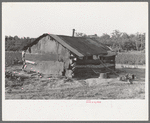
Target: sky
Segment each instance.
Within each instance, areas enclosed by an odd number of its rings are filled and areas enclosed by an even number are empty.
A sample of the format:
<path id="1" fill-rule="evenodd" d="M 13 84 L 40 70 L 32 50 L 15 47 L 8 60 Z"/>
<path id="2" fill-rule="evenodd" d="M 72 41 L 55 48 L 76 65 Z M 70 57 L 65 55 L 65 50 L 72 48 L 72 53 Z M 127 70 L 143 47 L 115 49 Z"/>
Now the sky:
<path id="1" fill-rule="evenodd" d="M 89 2 L 60 2 L 54 3 L 56 2 L 40 3 L 7 3 L 3 2 L 2 5 L 2 25 L 3 29 L 2 31 L 5 35 L 10 36 L 27 37 L 37 38 L 44 33 L 48 33 L 61 35 L 65 35 L 72 36 L 72 29 L 74 29 L 78 32 L 84 33 L 88 35 L 92 35 L 96 34 L 100 36 L 104 33 L 111 34 L 114 30 L 118 30 L 121 32 L 125 32 L 128 34 L 134 34 L 138 32 L 143 33 L 148 30 L 148 3 L 146 2 Z"/>

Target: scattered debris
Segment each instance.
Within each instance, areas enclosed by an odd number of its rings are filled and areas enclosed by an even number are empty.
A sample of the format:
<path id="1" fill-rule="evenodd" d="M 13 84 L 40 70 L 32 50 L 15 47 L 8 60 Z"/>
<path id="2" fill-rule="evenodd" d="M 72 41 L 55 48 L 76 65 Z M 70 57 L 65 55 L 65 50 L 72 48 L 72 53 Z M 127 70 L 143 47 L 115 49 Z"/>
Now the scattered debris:
<path id="1" fill-rule="evenodd" d="M 131 84 L 133 84 L 133 80 L 136 78 L 134 74 L 127 73 L 126 75 L 122 75 L 118 77 L 118 80 L 122 81 L 126 81 L 130 83 Z"/>
<path id="2" fill-rule="evenodd" d="M 68 78 L 64 80 L 64 83 L 68 82 L 72 82 L 74 81 L 70 78 Z"/>

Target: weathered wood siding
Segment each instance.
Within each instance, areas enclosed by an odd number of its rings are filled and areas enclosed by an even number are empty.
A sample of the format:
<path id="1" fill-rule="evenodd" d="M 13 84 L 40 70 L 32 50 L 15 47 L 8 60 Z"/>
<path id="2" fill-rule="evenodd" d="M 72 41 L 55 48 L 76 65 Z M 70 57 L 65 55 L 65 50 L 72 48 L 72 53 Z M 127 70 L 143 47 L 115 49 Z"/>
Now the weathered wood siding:
<path id="1" fill-rule="evenodd" d="M 61 62 L 55 61 L 57 62 L 51 61 L 37 61 L 35 65 L 29 64 L 27 64 L 27 68 L 25 69 L 38 72 L 45 74 L 53 74 L 62 75 L 63 69 L 64 71 L 64 66 L 63 62 Z"/>
<path id="2" fill-rule="evenodd" d="M 56 41 L 51 38 L 50 36 L 47 36 L 43 38 L 36 44 L 34 45 L 30 48 L 30 52 L 28 49 L 25 58 L 26 60 L 33 61 L 37 64 L 35 65 L 28 64 L 27 66 L 27 69 L 33 70 L 41 72 L 45 74 L 62 74 L 65 68 L 67 70 L 69 68 L 69 64 L 70 52 L 64 47 Z"/>
<path id="3" fill-rule="evenodd" d="M 38 53 L 40 54 L 31 53 L 27 53 L 25 57 L 25 59 L 32 61 L 57 61 L 58 59 L 58 55 L 54 54 L 45 53 L 43 54 Z"/>
<path id="4" fill-rule="evenodd" d="M 75 77 L 78 76 L 89 76 L 91 73 L 91 75 L 98 74 L 102 72 L 106 72 L 110 71 L 105 67 L 106 66 L 110 69 L 115 70 L 115 56 L 103 56 L 98 59 L 89 59 L 85 58 L 81 59 L 76 59 L 78 60 L 74 63 L 74 67 L 73 72 Z M 106 65 L 104 66 L 100 61 L 101 60 L 102 60 L 104 64 Z"/>
<path id="5" fill-rule="evenodd" d="M 101 64 L 100 60 L 88 60 L 82 59 L 84 60 L 78 59 L 76 63 L 78 65 L 89 65 L 94 64 L 92 65 L 97 65 Z"/>

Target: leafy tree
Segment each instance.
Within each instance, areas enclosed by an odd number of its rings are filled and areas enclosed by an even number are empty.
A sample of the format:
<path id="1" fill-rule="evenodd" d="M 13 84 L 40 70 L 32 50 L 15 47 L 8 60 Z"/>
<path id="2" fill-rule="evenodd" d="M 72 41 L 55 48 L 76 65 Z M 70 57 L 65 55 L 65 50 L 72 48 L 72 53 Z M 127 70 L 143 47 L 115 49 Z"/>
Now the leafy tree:
<path id="1" fill-rule="evenodd" d="M 118 30 L 114 30 L 112 34 L 112 38 L 111 38 L 114 43 L 113 44 L 113 48 L 117 46 L 117 48 L 118 46 L 120 50 L 121 48 L 121 42 L 122 44 L 121 39 L 122 33 Z M 119 51 L 119 50 L 118 49 L 118 51 Z"/>
<path id="2" fill-rule="evenodd" d="M 19 40 L 19 37 L 18 36 L 14 36 L 14 40 Z"/>
<path id="3" fill-rule="evenodd" d="M 29 44 L 30 43 L 36 39 L 32 38 L 28 38 L 30 37 L 24 38 L 20 38 L 17 36 L 13 36 L 15 37 L 9 36 L 10 37 L 6 36 L 5 37 L 5 50 L 8 51 L 21 51 L 24 47 L 25 46 Z"/>
<path id="4" fill-rule="evenodd" d="M 110 47 L 114 50 L 116 51 L 127 50 L 144 50 L 145 48 L 145 33 L 141 34 L 137 33 L 136 34 L 132 34 L 128 35 L 128 34 L 124 32 L 120 32 L 119 30 L 114 30 L 111 35 L 111 36 L 105 33 L 101 36 L 96 35 L 98 34 L 90 35 L 90 38 L 96 39 L 98 41 L 105 44 L 106 45 Z M 5 36 L 5 50 L 8 51 L 12 51 L 21 50 L 26 46 L 35 40 L 36 39 L 28 37 L 20 38 L 17 36 L 11 37 L 13 36 Z M 76 32 L 75 35 L 77 37 L 85 37 L 89 38 L 89 35 L 87 35 L 84 33 Z"/>

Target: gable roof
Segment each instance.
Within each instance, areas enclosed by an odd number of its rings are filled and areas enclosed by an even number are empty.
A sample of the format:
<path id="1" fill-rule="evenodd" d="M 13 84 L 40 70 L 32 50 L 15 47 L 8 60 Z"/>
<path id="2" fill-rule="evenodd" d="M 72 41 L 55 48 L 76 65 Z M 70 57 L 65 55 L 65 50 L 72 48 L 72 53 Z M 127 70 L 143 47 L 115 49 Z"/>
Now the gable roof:
<path id="1" fill-rule="evenodd" d="M 95 39 L 92 39 L 84 37 L 77 37 L 67 36 L 61 35 L 47 34 L 43 34 L 43 35 L 39 37 L 29 45 L 25 48 L 27 49 L 27 47 L 30 47 L 34 45 L 35 44 L 37 44 L 40 39 L 48 35 L 57 41 L 62 45 L 75 54 L 80 57 L 86 56 L 97 55 L 107 55 L 107 51 L 111 50 L 105 45 Z"/>
<path id="2" fill-rule="evenodd" d="M 30 47 L 31 47 L 39 42 L 40 38 L 41 40 L 42 38 L 47 36 L 49 34 L 44 34 L 42 35 L 37 38 L 32 42 L 24 47 L 23 50 L 27 50 L 29 46 Z"/>
<path id="3" fill-rule="evenodd" d="M 73 48 L 77 50 L 79 52 L 85 56 L 96 55 L 103 55 L 107 54 L 107 50 L 109 50 L 108 48 L 101 43 L 95 40 L 89 38 L 83 37 L 77 37 L 65 36 L 59 35 L 60 38 L 69 45 Z"/>

